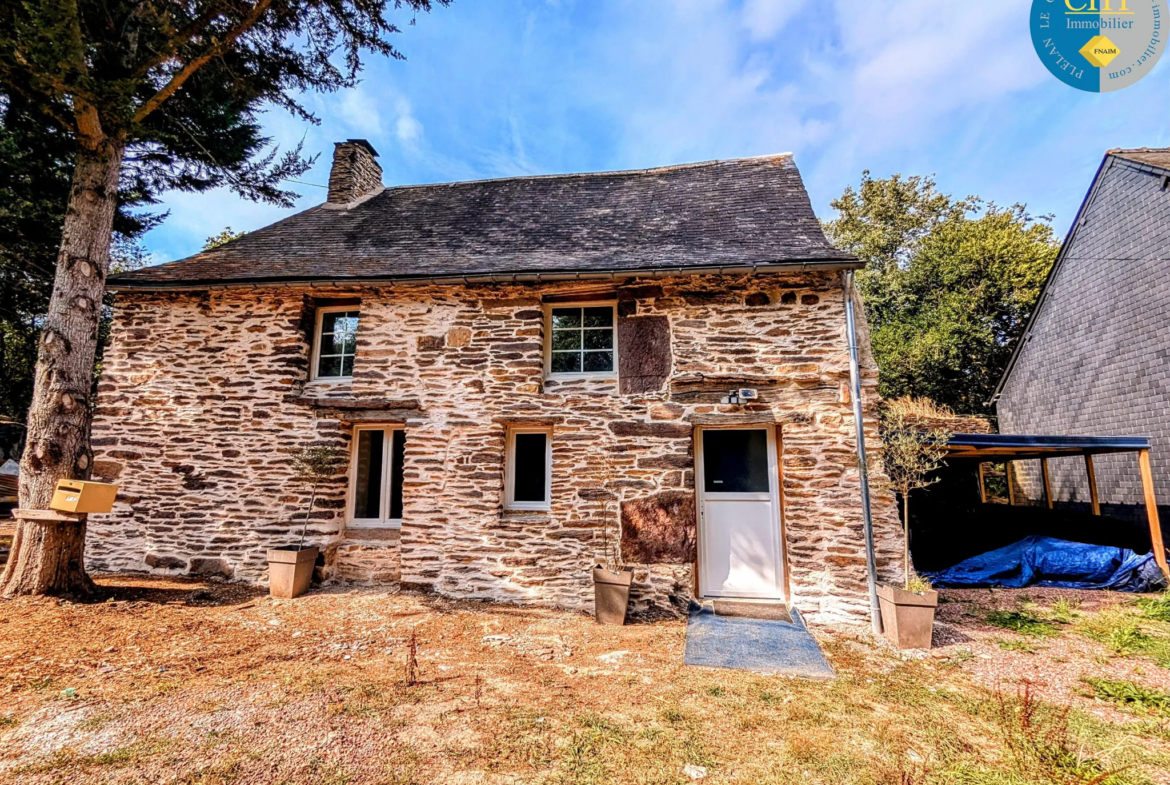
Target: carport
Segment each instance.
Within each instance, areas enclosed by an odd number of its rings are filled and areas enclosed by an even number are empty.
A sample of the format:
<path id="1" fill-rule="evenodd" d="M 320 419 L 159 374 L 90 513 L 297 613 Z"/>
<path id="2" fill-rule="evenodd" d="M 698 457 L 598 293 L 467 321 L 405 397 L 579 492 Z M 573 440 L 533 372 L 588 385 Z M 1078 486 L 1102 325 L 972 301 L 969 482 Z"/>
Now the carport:
<path id="1" fill-rule="evenodd" d="M 1051 458 L 1083 457 L 1088 484 L 1092 516 L 1101 516 L 1101 507 L 1094 468 L 1094 456 L 1121 453 L 1136 453 L 1152 550 L 1156 562 L 1164 575 L 1170 576 L 1154 490 L 1149 455 L 1150 444 L 1147 438 L 1125 436 L 1119 437 L 1047 436 L 996 434 L 954 434 L 948 442 L 947 464 L 958 466 L 977 464 L 979 500 L 985 505 L 988 501 L 988 485 L 985 468 L 988 463 L 1004 462 L 1007 480 L 1008 504 L 1016 507 L 1017 501 L 1012 480 L 1012 463 L 1024 460 L 1039 460 L 1045 503 L 1048 509 L 1054 509 L 1048 462 Z"/>

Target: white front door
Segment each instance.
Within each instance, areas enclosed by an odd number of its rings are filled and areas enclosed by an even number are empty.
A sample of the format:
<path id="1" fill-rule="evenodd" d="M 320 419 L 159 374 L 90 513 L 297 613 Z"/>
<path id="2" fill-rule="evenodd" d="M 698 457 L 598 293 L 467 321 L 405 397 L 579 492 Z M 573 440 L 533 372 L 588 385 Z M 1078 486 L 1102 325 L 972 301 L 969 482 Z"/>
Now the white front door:
<path id="1" fill-rule="evenodd" d="M 773 427 L 700 429 L 696 447 L 696 479 L 700 511 L 699 532 L 700 594 L 705 597 L 784 598 L 783 569 L 776 441 Z"/>

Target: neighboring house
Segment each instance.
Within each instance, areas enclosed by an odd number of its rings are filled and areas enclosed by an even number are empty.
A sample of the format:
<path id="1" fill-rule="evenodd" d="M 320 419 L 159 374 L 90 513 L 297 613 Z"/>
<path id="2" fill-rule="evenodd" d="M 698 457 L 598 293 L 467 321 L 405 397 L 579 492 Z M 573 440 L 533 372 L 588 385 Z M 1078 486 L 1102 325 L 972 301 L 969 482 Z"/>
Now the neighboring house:
<path id="1" fill-rule="evenodd" d="M 254 582 L 265 578 L 265 549 L 289 542 L 307 505 L 308 489 L 292 483 L 287 450 L 325 440 L 352 454 L 349 475 L 324 492 L 310 529 L 310 541 L 324 548 L 323 578 L 394 584 L 461 597 L 591 608 L 591 568 L 621 531 L 622 557 L 635 567 L 634 610 L 682 608 L 693 594 L 788 599 L 816 620 L 863 619 L 868 613 L 861 498 L 849 385 L 843 279 L 860 262 L 827 244 L 790 155 L 618 172 L 385 188 L 370 144 L 352 140 L 336 147 L 327 202 L 192 258 L 112 277 L 117 298 L 110 346 L 105 355 L 94 425 L 95 475 L 122 486 L 114 513 L 91 517 L 87 549 L 92 568 L 221 574 Z M 881 575 L 896 578 L 900 568 L 900 529 L 892 498 L 874 500 Z M 866 428 L 875 441 L 876 372 L 865 355 Z M 755 388 L 759 399 L 740 405 L 720 403 L 731 389 Z"/>
<path id="2" fill-rule="evenodd" d="M 1131 435 L 1148 437 L 1155 490 L 1164 530 L 1170 518 L 1170 149 L 1113 150 L 1106 154 L 1045 285 L 1036 308 L 995 394 L 1001 433 L 1097 436 Z M 1102 506 L 1107 514 L 1146 521 L 1137 460 L 1131 455 L 1099 456 L 1095 470 Z M 1049 461 L 1054 502 L 1074 502 L 1088 510 L 1089 492 L 1084 462 L 1068 458 Z M 1042 483 L 1034 466 L 1021 468 L 1017 476 L 1030 500 L 1043 500 Z"/>

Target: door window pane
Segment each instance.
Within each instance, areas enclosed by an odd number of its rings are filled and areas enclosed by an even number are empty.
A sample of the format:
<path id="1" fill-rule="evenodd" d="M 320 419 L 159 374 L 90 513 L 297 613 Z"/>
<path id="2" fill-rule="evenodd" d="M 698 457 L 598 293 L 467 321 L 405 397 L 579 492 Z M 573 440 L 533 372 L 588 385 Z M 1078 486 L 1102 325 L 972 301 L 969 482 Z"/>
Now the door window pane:
<path id="1" fill-rule="evenodd" d="M 512 479 L 513 485 L 512 501 L 522 503 L 542 503 L 547 501 L 546 477 L 547 473 L 547 445 L 548 433 L 516 433 L 514 437 L 513 450 L 514 450 Z"/>
<path id="2" fill-rule="evenodd" d="M 357 457 L 356 456 L 354 519 L 381 519 L 381 497 L 383 478 L 384 430 L 359 430 L 358 434 Z"/>
<path id="3" fill-rule="evenodd" d="M 703 446 L 704 491 L 708 493 L 765 493 L 770 492 L 767 432 L 761 429 L 751 430 L 702 430 Z"/>

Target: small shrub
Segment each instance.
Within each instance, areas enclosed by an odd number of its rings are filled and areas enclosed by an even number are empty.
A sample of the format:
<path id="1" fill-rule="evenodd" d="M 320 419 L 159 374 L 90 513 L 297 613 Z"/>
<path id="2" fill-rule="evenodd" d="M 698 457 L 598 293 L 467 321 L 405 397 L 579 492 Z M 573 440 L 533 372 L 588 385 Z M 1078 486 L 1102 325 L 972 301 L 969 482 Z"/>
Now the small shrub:
<path id="1" fill-rule="evenodd" d="M 1036 637 L 1053 637 L 1059 635 L 1059 631 L 1053 623 L 1026 611 L 1017 611 L 995 610 L 985 616 L 985 621 L 989 624 L 1016 632 L 1020 634 Z"/>
<path id="2" fill-rule="evenodd" d="M 725 693 L 724 687 L 717 685 L 708 688 L 707 690 L 708 694 L 714 697 L 722 697 Z"/>
<path id="3" fill-rule="evenodd" d="M 1132 682 L 1099 678 L 1084 678 L 1084 682 L 1093 688 L 1096 697 L 1119 705 L 1136 713 L 1170 717 L 1170 694 L 1162 693 Z"/>
<path id="4" fill-rule="evenodd" d="M 17 725 L 19 721 L 13 715 L 0 715 L 0 728 L 13 727 Z"/>
<path id="5" fill-rule="evenodd" d="M 1083 757 L 1075 751 L 1069 727 L 1069 707 L 1058 708 L 1044 703 L 1034 692 L 1030 683 L 1025 682 L 1015 698 L 996 692 L 996 709 L 993 716 L 1006 750 L 1018 769 L 1034 775 L 1029 781 L 1060 782 L 1082 782 L 1105 783 L 1111 776 L 1096 759 Z"/>
<path id="6" fill-rule="evenodd" d="M 915 593 L 921 594 L 932 590 L 932 583 L 927 579 L 918 575 L 914 575 L 906 582 L 906 590 Z"/>

